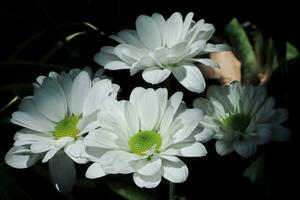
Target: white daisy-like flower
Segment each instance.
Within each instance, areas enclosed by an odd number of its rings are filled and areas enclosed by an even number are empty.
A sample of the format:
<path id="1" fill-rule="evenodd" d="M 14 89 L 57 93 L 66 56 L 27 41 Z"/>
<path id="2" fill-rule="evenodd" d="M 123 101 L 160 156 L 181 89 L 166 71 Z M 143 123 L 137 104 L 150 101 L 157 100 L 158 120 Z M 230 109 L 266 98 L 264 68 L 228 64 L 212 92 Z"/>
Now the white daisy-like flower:
<path id="1" fill-rule="evenodd" d="M 172 182 L 177 183 L 184 182 L 188 176 L 188 168 L 177 156 L 190 157 L 198 157 L 205 156 L 207 152 L 204 146 L 200 142 L 208 139 L 211 136 L 201 129 L 196 128 L 198 123 L 204 115 L 200 109 L 187 109 L 182 100 L 183 94 L 178 92 L 168 99 L 167 89 L 146 89 L 138 87 L 133 90 L 128 101 L 117 101 L 111 102 L 110 109 L 98 116 L 101 127 L 90 132 L 84 140 L 86 147 L 86 152 L 90 160 L 94 162 L 88 169 L 86 173 L 86 177 L 91 178 L 95 178 L 110 174 L 120 173 L 125 174 L 133 173 L 134 182 L 140 187 L 153 188 L 158 185 L 163 177 Z"/>
<path id="2" fill-rule="evenodd" d="M 281 125 L 288 117 L 288 111 L 282 108 L 274 109 L 275 100 L 271 97 L 266 97 L 267 93 L 265 88 L 260 86 L 255 87 L 250 85 L 243 86 L 238 82 L 234 82 L 229 85 L 223 86 L 211 86 L 207 92 L 207 99 L 201 98 L 195 99 L 193 107 L 202 109 L 205 113 L 205 117 L 200 122 L 201 126 L 211 129 L 215 132 L 216 146 L 217 153 L 221 155 L 225 155 L 235 151 L 242 157 L 247 158 L 255 154 L 258 145 L 262 145 L 272 140 L 277 141 L 285 141 L 289 139 L 290 135 L 290 131 Z"/>
<path id="3" fill-rule="evenodd" d="M 98 70 L 91 81 L 91 71 L 88 67 L 85 70 L 75 69 L 67 73 L 58 74 L 54 72 L 49 72 L 49 77 L 39 76 L 34 84 L 35 89 L 33 96 L 28 96 L 23 99 L 19 107 L 19 111 L 13 112 L 11 122 L 20 126 L 24 127 L 15 134 L 15 141 L 14 145 L 7 154 L 5 159 L 7 164 L 15 168 L 28 168 L 41 159 L 45 162 L 49 161 L 49 172 L 52 180 L 58 190 L 64 194 L 68 193 L 73 187 L 76 177 L 76 173 L 73 161 L 77 163 L 85 163 L 89 160 L 81 156 L 81 151 L 85 148 L 82 142 L 83 138 L 87 132 L 100 126 L 96 121 L 98 112 L 102 107 L 103 102 L 110 98 L 115 99 L 119 86 L 111 83 L 111 81 L 102 77 L 103 70 Z"/>
<path id="4" fill-rule="evenodd" d="M 206 42 L 212 37 L 215 30 L 214 26 L 201 20 L 197 22 L 192 21 L 193 13 L 188 13 L 184 20 L 181 14 L 177 12 L 165 21 L 162 15 L 155 13 L 150 17 L 143 15 L 139 16 L 136 20 L 136 30 L 124 29 L 116 35 L 110 37 L 120 43 L 117 47 L 107 46 L 103 47 L 100 52 L 95 55 L 94 60 L 99 64 L 110 70 L 129 69 L 132 76 L 143 69 L 142 77 L 147 83 L 157 84 L 162 82 L 172 73 L 181 84 L 190 91 L 200 93 L 204 91 L 205 87 L 205 81 L 201 72 L 194 63 L 201 63 L 213 67 L 220 67 L 213 61 L 206 58 L 200 58 L 199 56 L 212 52 L 229 50 L 227 46 L 222 44 L 218 45 L 214 45 Z"/>

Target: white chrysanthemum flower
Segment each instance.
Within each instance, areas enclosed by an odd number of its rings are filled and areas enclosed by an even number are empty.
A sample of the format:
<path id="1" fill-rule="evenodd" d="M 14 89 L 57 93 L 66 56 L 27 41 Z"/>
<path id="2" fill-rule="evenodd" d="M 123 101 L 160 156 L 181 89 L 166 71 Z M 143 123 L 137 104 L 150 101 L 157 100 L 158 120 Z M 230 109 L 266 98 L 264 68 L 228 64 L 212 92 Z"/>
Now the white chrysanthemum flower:
<path id="1" fill-rule="evenodd" d="M 153 84 L 157 84 L 162 82 L 172 73 L 181 84 L 190 91 L 200 93 L 204 91 L 205 87 L 205 81 L 201 72 L 194 63 L 200 63 L 214 67 L 220 67 L 213 61 L 206 58 L 200 58 L 199 56 L 212 52 L 228 50 L 227 45 L 215 45 L 207 43 L 214 33 L 215 29 L 212 24 L 204 23 L 204 19 L 197 22 L 192 21 L 193 13 L 189 13 L 183 21 L 182 14 L 176 12 L 170 18 L 166 20 L 159 14 L 155 13 L 151 17 L 143 15 L 139 16 L 136 21 L 136 30 L 132 30 L 126 29 L 110 37 L 121 44 L 115 47 L 107 46 L 103 47 L 100 52 L 95 55 L 94 60 L 101 65 L 110 70 L 130 69 L 131 76 L 143 69 L 142 77 L 145 81 Z"/>
<path id="2" fill-rule="evenodd" d="M 275 100 L 272 97 L 266 98 L 267 93 L 265 88 L 260 86 L 253 87 L 252 85 L 243 86 L 238 82 L 234 82 L 229 85 L 223 86 L 211 86 L 207 92 L 207 99 L 199 98 L 194 101 L 194 107 L 202 109 L 205 113 L 205 116 L 200 123 L 203 127 L 209 128 L 215 131 L 216 147 L 217 154 L 225 155 L 235 151 L 242 157 L 247 158 L 253 155 L 256 151 L 258 146 L 266 143 L 272 140 L 277 141 L 285 141 L 289 139 L 290 131 L 281 125 L 288 117 L 288 111 L 282 108 L 274 109 Z"/>
<path id="3" fill-rule="evenodd" d="M 97 117 L 101 124 L 101 128 L 91 131 L 84 140 L 86 147 L 86 152 L 89 156 L 90 160 L 94 162 L 87 170 L 86 175 L 89 178 L 95 178 L 100 177 L 106 174 L 113 174 L 120 173 L 124 174 L 133 173 L 134 182 L 140 187 L 153 188 L 158 185 L 163 177 L 172 182 L 177 183 L 184 182 L 188 176 L 188 167 L 176 156 L 191 157 L 196 157 L 205 156 L 207 152 L 204 145 L 199 142 L 206 140 L 210 137 L 206 132 L 196 128 L 203 115 L 201 109 L 187 109 L 182 101 L 183 94 L 180 92 L 175 93 L 169 100 L 166 88 L 157 90 L 140 88 L 135 88 L 131 93 L 129 101 L 119 101 L 112 102 L 111 108 Z"/>
<path id="4" fill-rule="evenodd" d="M 49 72 L 49 77 L 41 76 L 37 78 L 37 83 L 34 83 L 35 88 L 33 96 L 24 97 L 19 107 L 19 111 L 13 113 L 11 122 L 25 128 L 17 132 L 14 137 L 15 141 L 14 145 L 7 154 L 5 159 L 7 164 L 15 168 L 25 168 L 29 167 L 41 159 L 45 162 L 49 161 L 49 172 L 52 180 L 59 191 L 64 194 L 68 193 L 73 187 L 76 177 L 75 167 L 73 161 L 77 163 L 86 163 L 88 160 L 80 155 L 82 150 L 85 148 L 82 142 L 84 135 L 89 131 L 98 127 L 99 123 L 96 122 L 98 111 L 101 107 L 103 102 L 109 98 L 115 98 L 118 90 L 119 86 L 113 84 L 107 79 L 103 79 L 102 74 L 103 70 L 99 70 L 91 81 L 91 70 L 88 67 L 84 70 L 77 69 L 71 70 L 69 74 L 64 72 L 60 75 L 54 72 Z"/>

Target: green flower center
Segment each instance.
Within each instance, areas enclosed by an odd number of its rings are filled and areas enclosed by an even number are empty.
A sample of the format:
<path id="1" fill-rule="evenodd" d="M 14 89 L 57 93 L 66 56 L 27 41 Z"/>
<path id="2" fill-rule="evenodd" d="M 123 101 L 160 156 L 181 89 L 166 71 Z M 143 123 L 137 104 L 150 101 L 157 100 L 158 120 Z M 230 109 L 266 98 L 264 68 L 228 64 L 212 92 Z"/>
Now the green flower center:
<path id="1" fill-rule="evenodd" d="M 223 124 L 225 128 L 231 128 L 236 131 L 238 131 L 242 133 L 245 133 L 246 130 L 251 120 L 251 119 L 248 115 L 240 114 L 234 114 L 229 116 L 223 120 Z"/>
<path id="2" fill-rule="evenodd" d="M 157 152 L 160 148 L 162 141 L 160 134 L 156 131 L 139 131 L 130 138 L 129 142 L 130 152 L 133 153 L 140 155 L 145 155 L 145 152 L 155 145 L 155 151 Z"/>
<path id="3" fill-rule="evenodd" d="M 76 116 L 72 115 L 64 118 L 63 120 L 59 122 L 55 128 L 55 130 L 53 134 L 56 140 L 57 139 L 64 137 L 71 137 L 75 138 L 79 133 L 81 131 L 77 129 L 77 125 L 79 120 L 80 120 L 80 116 Z"/>

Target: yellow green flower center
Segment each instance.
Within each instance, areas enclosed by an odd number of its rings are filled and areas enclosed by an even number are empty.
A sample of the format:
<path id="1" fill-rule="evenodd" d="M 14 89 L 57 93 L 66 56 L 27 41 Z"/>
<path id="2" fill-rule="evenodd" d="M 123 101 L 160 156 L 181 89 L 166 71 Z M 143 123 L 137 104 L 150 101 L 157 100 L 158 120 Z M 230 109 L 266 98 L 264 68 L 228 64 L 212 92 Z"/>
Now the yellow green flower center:
<path id="1" fill-rule="evenodd" d="M 81 132 L 79 131 L 81 130 L 77 129 L 77 125 L 80 119 L 80 116 L 76 116 L 72 115 L 66 117 L 61 121 L 59 122 L 55 128 L 53 135 L 54 135 L 55 139 L 58 139 L 64 137 L 70 137 L 74 138 Z"/>
<path id="2" fill-rule="evenodd" d="M 251 120 L 251 119 L 248 115 L 240 114 L 234 114 L 229 116 L 223 120 L 223 124 L 225 128 L 231 128 L 235 131 L 238 131 L 242 133 L 245 133 L 248 126 Z"/>
<path id="3" fill-rule="evenodd" d="M 157 153 L 160 148 L 162 141 L 161 137 L 159 133 L 159 132 L 150 130 L 152 131 L 140 131 L 135 134 L 130 138 L 129 142 L 130 152 L 136 154 L 141 155 L 145 155 L 148 150 L 150 150 L 155 144 L 155 150 Z"/>

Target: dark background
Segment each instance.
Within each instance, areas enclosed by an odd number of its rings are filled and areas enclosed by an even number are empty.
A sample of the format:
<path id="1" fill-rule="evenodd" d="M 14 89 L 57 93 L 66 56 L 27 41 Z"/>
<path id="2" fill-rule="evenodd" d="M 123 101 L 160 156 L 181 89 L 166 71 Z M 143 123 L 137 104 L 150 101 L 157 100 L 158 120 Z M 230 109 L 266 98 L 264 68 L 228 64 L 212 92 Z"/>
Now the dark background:
<path id="1" fill-rule="evenodd" d="M 70 33 L 80 29 L 80 27 L 61 27 L 62 24 L 77 22 L 89 22 L 108 35 L 113 34 L 125 28 L 134 28 L 135 18 L 141 14 L 150 15 L 155 12 L 163 14 L 165 18 L 169 17 L 173 12 L 178 11 L 185 15 L 191 11 L 195 13 L 194 19 L 198 20 L 202 18 L 215 25 L 217 30 L 216 35 L 220 36 L 224 34 L 223 28 L 233 17 L 237 17 L 240 22 L 249 21 L 256 25 L 266 35 L 274 38 L 279 54 L 284 52 L 283 43 L 287 40 L 300 49 L 299 30 L 299 8 L 294 1 L 276 1 L 271 2 L 255 1 L 161 1 L 132 1 L 110 0 L 106 1 L 94 0 L 62 0 L 58 1 L 16 0 L 6 1 L 0 0 L 0 80 L 2 91 L 0 99 L 1 105 L 9 100 L 13 94 L 31 94 L 28 90 L 23 92 L 22 88 L 5 89 L 5 85 L 19 83 L 31 83 L 37 75 L 49 73 L 50 65 L 55 65 L 74 67 L 90 66 L 97 68 L 91 57 L 105 44 L 114 44 L 98 32 L 92 32 L 62 49 L 58 55 L 44 62 L 39 61 L 53 44 Z M 223 157 L 217 156 L 214 147 L 214 142 L 207 143 L 209 154 L 205 158 L 197 159 L 184 159 L 190 171 L 189 179 L 183 184 L 178 184 L 176 189 L 179 196 L 186 196 L 190 199 L 213 199 L 217 198 L 228 199 L 274 199 L 278 198 L 291 199 L 299 199 L 299 150 L 298 121 L 299 85 L 298 81 L 299 71 L 299 59 L 284 69 L 280 68 L 274 74 L 268 87 L 269 94 L 276 98 L 278 107 L 287 107 L 290 112 L 290 118 L 286 124 L 293 133 L 291 140 L 285 144 L 271 143 L 259 148 L 257 155 L 264 150 L 266 157 L 265 175 L 263 179 L 254 184 L 242 176 L 244 170 L 254 159 L 245 160 L 234 154 Z M 39 168 L 20 170 L 8 168 L 10 175 L 16 178 L 21 188 L 34 199 L 64 199 L 39 172 Z M 110 181 L 121 180 L 132 185 L 131 175 L 119 177 L 115 176 L 108 176 L 96 182 L 97 188 L 81 187 L 74 187 L 73 196 L 68 199 L 123 199 L 111 193 L 105 182 Z M 9 124 L 1 122 L 1 135 L 0 144 L 2 156 L 13 144 L 13 135 L 18 128 Z M 123 89 L 123 97 L 131 90 L 130 85 L 137 82 L 132 79 L 128 80 L 123 78 L 128 76 L 128 72 L 120 72 L 116 74 L 108 72 Z M 13 53 L 28 37 L 45 30 L 46 34 L 12 59 Z M 167 199 L 167 182 L 163 181 L 159 187 L 151 191 L 160 199 Z M 31 64 L 11 64 L 11 60 L 28 60 L 45 65 L 43 68 Z M 7 119 L 17 106 L 13 106 L 10 110 L 1 113 L 1 119 Z M 80 179 L 84 178 L 85 167 L 79 166 L 77 175 Z M 190 101 L 191 94 L 187 92 L 186 101 Z M 46 169 L 46 165 L 42 165 L 41 169 Z M 179 86 L 179 90 L 185 90 Z"/>

